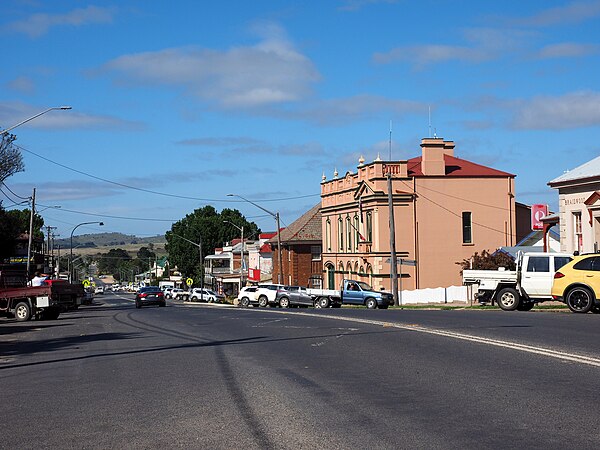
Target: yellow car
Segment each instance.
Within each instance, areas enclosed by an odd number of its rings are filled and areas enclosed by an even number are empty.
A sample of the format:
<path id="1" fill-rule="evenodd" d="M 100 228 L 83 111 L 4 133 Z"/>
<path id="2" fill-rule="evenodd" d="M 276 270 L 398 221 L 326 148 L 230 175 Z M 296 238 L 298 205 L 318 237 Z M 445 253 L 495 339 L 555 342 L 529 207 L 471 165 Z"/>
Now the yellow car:
<path id="1" fill-rule="evenodd" d="M 554 275 L 552 291 L 552 298 L 566 303 L 571 311 L 577 313 L 586 313 L 594 309 L 597 311 L 600 307 L 600 254 L 587 254 L 575 256 L 573 260 L 560 268 Z"/>

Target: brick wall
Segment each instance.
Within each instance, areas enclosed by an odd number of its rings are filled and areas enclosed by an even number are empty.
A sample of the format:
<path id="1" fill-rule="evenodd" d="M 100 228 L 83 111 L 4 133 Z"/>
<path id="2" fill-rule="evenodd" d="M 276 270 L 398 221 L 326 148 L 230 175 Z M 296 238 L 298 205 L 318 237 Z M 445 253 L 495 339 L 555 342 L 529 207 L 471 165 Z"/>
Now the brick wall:
<path id="1" fill-rule="evenodd" d="M 282 244 L 283 279 L 282 283 L 288 285 L 309 286 L 311 276 L 322 276 L 322 260 L 312 261 L 311 245 L 320 245 L 320 243 L 316 244 L 312 244 Z M 279 263 L 279 257 L 276 244 L 273 247 L 273 282 L 278 283 Z"/>

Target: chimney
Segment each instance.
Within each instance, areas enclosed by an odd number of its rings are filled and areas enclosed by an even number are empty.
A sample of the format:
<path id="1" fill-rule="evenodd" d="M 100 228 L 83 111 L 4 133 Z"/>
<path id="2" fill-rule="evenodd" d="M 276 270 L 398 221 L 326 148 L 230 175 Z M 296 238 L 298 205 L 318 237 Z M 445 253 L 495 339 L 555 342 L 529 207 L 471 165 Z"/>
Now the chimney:
<path id="1" fill-rule="evenodd" d="M 423 138 L 421 143 L 422 153 L 421 172 L 427 176 L 441 176 L 445 175 L 445 167 L 444 154 L 453 154 L 454 143 L 450 141 L 446 142 L 441 138 Z"/>

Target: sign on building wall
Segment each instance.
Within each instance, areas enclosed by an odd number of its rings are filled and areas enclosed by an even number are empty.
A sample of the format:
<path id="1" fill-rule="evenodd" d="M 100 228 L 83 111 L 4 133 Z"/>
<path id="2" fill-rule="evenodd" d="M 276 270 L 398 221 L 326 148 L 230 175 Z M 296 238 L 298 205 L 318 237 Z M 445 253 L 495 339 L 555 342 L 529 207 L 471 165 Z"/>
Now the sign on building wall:
<path id="1" fill-rule="evenodd" d="M 253 281 L 260 281 L 260 271 L 261 270 L 257 269 L 250 268 L 248 271 L 248 278 Z"/>
<path id="2" fill-rule="evenodd" d="M 542 219 L 548 215 L 548 206 L 544 204 L 535 204 L 531 206 L 531 230 L 542 230 L 543 226 Z"/>

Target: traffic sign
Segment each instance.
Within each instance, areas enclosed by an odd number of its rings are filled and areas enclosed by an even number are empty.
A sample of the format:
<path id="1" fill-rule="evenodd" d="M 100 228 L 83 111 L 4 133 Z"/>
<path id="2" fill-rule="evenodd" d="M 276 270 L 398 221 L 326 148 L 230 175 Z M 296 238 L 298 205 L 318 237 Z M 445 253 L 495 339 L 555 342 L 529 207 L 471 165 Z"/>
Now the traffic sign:
<path id="1" fill-rule="evenodd" d="M 193 282 L 193 279 L 191 278 L 187 278 L 186 281 L 186 285 L 188 286 L 192 286 Z"/>
<path id="2" fill-rule="evenodd" d="M 415 266 L 417 265 L 417 261 L 415 260 L 407 259 L 397 258 L 397 263 L 398 265 Z M 387 258 L 386 261 L 387 264 L 391 263 L 391 258 Z"/>
<path id="3" fill-rule="evenodd" d="M 90 286 L 90 281 L 86 279 L 84 280 L 83 281 L 83 286 L 86 287 L 86 288 Z"/>

